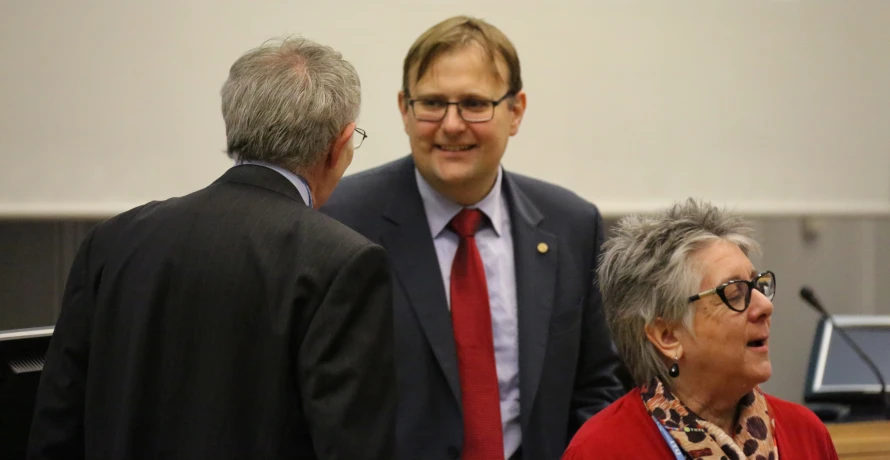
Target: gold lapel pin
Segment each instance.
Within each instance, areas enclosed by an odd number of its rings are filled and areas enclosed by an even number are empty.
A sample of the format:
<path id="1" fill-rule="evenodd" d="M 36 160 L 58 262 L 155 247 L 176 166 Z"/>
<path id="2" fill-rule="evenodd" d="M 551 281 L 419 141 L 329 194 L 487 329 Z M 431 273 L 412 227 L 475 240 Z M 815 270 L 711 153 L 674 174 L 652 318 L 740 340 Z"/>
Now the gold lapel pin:
<path id="1" fill-rule="evenodd" d="M 549 250 L 549 246 L 545 243 L 541 242 L 537 244 L 537 249 L 539 253 L 544 254 Z"/>

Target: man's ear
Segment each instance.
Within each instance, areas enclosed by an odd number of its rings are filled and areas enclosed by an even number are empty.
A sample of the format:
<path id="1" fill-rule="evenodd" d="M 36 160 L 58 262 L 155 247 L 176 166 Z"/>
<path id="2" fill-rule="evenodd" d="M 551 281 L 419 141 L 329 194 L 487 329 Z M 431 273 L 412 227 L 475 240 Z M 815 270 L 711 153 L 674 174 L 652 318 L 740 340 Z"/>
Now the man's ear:
<path id="1" fill-rule="evenodd" d="M 325 169 L 335 168 L 339 163 L 342 154 L 347 142 L 350 142 L 356 126 L 355 122 L 351 122 L 345 126 L 332 144 L 328 153 L 325 159 Z"/>
<path id="2" fill-rule="evenodd" d="M 403 121 L 404 127 L 407 133 L 407 129 L 409 121 L 409 117 L 408 98 L 404 91 L 399 91 L 397 99 L 399 108 Z"/>
<path id="3" fill-rule="evenodd" d="M 509 107 L 512 115 L 511 120 L 510 135 L 512 136 L 517 134 L 527 106 L 527 98 L 525 90 L 521 90 L 513 99 L 512 103 Z"/>
<path id="4" fill-rule="evenodd" d="M 683 353 L 683 348 L 678 336 L 676 327 L 670 327 L 660 316 L 652 324 L 645 326 L 645 332 L 648 339 L 664 356 L 671 360 L 681 357 Z"/>

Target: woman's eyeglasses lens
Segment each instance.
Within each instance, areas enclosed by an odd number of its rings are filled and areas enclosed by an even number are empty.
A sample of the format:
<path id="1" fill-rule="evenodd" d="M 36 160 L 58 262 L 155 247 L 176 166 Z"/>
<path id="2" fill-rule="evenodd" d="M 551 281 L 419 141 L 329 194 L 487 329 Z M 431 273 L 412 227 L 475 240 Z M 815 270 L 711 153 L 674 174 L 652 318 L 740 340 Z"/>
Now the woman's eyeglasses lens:
<path id="1" fill-rule="evenodd" d="M 751 298 L 750 285 L 747 281 L 740 280 L 731 282 L 723 288 L 721 297 L 730 308 L 737 311 L 743 311 L 748 307 Z M 771 301 L 775 294 L 775 278 L 771 272 L 762 274 L 756 279 L 752 281 L 754 288 L 759 291 Z"/>

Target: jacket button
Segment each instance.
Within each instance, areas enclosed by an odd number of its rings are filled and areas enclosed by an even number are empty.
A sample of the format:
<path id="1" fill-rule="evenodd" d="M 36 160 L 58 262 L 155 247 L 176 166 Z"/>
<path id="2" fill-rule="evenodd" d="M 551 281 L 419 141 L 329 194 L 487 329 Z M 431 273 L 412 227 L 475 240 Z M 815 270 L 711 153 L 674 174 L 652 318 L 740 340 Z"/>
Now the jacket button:
<path id="1" fill-rule="evenodd" d="M 447 448 L 447 453 L 449 458 L 454 459 L 459 459 L 460 455 L 460 451 L 459 450 L 456 446 L 452 445 Z"/>

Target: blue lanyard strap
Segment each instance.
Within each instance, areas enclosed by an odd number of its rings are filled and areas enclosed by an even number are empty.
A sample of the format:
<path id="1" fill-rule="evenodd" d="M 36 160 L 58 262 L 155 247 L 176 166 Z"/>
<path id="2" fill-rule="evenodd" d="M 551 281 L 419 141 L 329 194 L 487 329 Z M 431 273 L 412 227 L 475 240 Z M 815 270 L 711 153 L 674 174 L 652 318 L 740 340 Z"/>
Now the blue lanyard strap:
<path id="1" fill-rule="evenodd" d="M 658 428 L 660 433 L 668 445 L 677 460 L 685 460 L 685 456 L 674 439 L 662 424 L 653 416 L 651 417 Z"/>

